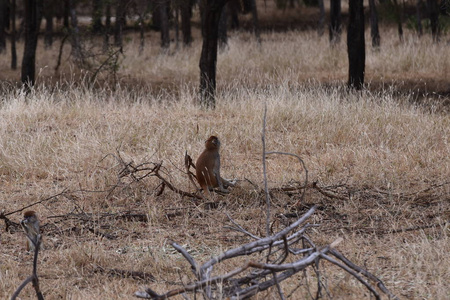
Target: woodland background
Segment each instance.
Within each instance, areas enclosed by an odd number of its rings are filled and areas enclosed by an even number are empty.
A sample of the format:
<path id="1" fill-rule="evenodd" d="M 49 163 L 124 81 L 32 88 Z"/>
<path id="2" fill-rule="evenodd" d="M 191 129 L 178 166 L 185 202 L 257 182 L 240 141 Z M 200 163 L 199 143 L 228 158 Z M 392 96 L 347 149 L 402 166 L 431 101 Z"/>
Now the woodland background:
<path id="1" fill-rule="evenodd" d="M 321 224 L 307 233 L 321 247 L 343 237 L 344 241 L 336 247 L 352 261 L 377 275 L 399 299 L 448 299 L 450 277 L 449 238 L 450 198 L 449 99 L 450 91 L 449 10 L 448 1 L 376 1 L 379 41 L 372 32 L 370 2 L 362 2 L 365 28 L 363 82 L 358 87 L 349 79 L 349 57 L 346 38 L 353 2 L 339 1 L 324 2 L 324 16 L 320 10 L 321 1 L 228 1 L 226 23 L 218 37 L 215 93 L 202 93 L 200 63 L 203 44 L 201 3 L 189 5 L 190 39 L 182 20 L 186 1 L 43 1 L 38 31 L 26 33 L 24 19 L 27 2 L 16 2 L 1 0 L 0 9 L 3 26 L 0 37 L 0 217 L 0 298 L 8 298 L 31 272 L 33 256 L 25 251 L 25 237 L 18 224 L 25 209 L 34 209 L 40 217 L 44 239 L 38 267 L 41 289 L 46 299 L 131 299 L 136 291 L 148 286 L 160 293 L 195 281 L 187 261 L 169 245 L 172 240 L 185 247 L 198 262 L 253 239 L 231 229 L 227 214 L 248 231 L 259 236 L 265 236 L 266 214 L 262 165 L 261 133 L 265 106 L 267 111 L 265 138 L 268 150 L 289 152 L 301 156 L 308 170 L 308 186 L 304 189 L 305 171 L 294 158 L 274 156 L 267 157 L 268 186 L 271 192 L 271 229 L 278 232 L 314 205 L 318 207 L 310 222 Z M 124 167 L 161 165 L 161 175 L 176 188 L 195 194 L 184 168 L 185 151 L 195 159 L 201 153 L 206 137 L 217 134 L 222 142 L 222 173 L 227 178 L 238 178 L 238 186 L 225 196 L 215 195 L 211 206 L 175 192 L 146 170 L 131 172 Z M 299 273 L 283 283 L 284 296 L 293 299 L 370 299 L 368 291 L 348 274 L 326 262 L 320 262 L 319 271 Z M 24 69 L 25 39 L 36 37 L 35 61 Z M 279 299 L 280 293 L 273 287 L 254 298 Z M 245 262 L 245 258 L 232 265 L 222 265 L 214 272 L 226 272 Z M 20 296 L 34 298 L 32 286 L 27 286 Z M 12 67 L 16 48 L 16 70 Z M 214 95 L 205 103 L 201 97 Z"/>

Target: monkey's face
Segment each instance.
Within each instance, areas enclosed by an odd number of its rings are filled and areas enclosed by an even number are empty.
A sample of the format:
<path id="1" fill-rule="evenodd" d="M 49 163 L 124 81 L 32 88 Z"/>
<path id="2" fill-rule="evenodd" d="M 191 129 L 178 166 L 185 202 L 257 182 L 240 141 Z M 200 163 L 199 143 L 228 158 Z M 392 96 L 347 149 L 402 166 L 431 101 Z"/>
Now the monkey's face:
<path id="1" fill-rule="evenodd" d="M 39 225 L 39 221 L 35 213 L 31 211 L 29 211 L 24 214 L 24 218 L 21 222 L 21 225 L 27 235 L 30 239 L 35 239 L 39 233 L 40 232 Z"/>
<path id="2" fill-rule="evenodd" d="M 207 146 L 209 142 L 210 144 L 211 142 L 211 144 L 215 146 L 213 147 L 220 148 L 221 144 L 219 138 L 215 136 L 212 136 L 205 142 Z"/>

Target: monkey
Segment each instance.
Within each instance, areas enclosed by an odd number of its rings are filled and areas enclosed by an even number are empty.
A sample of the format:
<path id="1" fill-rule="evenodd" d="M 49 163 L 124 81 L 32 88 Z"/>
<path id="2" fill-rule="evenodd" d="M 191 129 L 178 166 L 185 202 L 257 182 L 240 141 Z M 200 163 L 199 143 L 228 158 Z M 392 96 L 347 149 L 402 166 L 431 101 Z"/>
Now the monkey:
<path id="1" fill-rule="evenodd" d="M 37 215 L 35 211 L 26 211 L 24 214 L 24 218 L 20 223 L 25 232 L 27 236 L 27 242 L 26 247 L 27 251 L 34 251 L 36 246 L 38 242 L 41 238 L 40 231 L 40 223 Z"/>
<path id="2" fill-rule="evenodd" d="M 204 192 L 209 194 L 210 191 L 217 187 L 219 192 L 224 193 L 228 193 L 230 192 L 226 189 L 230 186 L 234 186 L 235 184 L 225 179 L 220 176 L 220 156 L 219 151 L 221 144 L 219 140 L 216 136 L 210 136 L 205 142 L 205 148 L 198 158 L 196 162 L 196 174 L 197 180 Z"/>

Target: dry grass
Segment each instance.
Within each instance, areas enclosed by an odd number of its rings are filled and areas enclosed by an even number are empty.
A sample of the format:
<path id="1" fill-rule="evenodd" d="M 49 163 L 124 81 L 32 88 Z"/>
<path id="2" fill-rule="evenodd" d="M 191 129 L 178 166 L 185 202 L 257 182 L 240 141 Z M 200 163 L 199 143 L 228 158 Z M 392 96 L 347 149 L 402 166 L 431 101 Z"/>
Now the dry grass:
<path id="1" fill-rule="evenodd" d="M 68 188 L 68 194 L 33 207 L 43 219 L 45 240 L 39 266 L 42 290 L 47 299 L 78 299 L 129 298 L 142 285 L 150 285 L 157 291 L 173 288 L 180 278 L 185 282 L 192 279 L 187 263 L 168 246 L 169 238 L 187 246 L 199 261 L 246 241 L 241 235 L 222 228 L 228 224 L 225 211 L 251 232 L 265 234 L 263 197 L 244 178 L 262 187 L 261 144 L 262 115 L 264 104 L 268 106 L 267 135 L 268 149 L 296 153 L 304 159 L 310 173 L 310 180 L 349 198 L 345 201 L 325 197 L 314 190 L 309 190 L 300 212 L 315 202 L 320 208 L 314 220 L 323 225 L 311 234 L 318 244 L 326 244 L 339 237 L 346 239 L 338 248 L 350 259 L 380 277 L 394 293 L 405 299 L 448 299 L 450 276 L 449 240 L 450 194 L 450 119 L 444 104 L 449 99 L 400 93 L 396 89 L 403 80 L 411 80 L 418 85 L 426 79 L 436 79 L 433 86 L 445 88 L 449 81 L 450 54 L 445 44 L 433 45 L 426 39 L 419 41 L 412 37 L 400 46 L 393 31 L 384 35 L 382 52 L 368 52 L 367 65 L 368 82 L 395 81 L 398 85 L 357 93 L 347 92 L 342 85 L 346 77 L 346 55 L 344 46 L 330 50 L 326 37 L 319 39 L 311 32 L 265 33 L 260 51 L 248 33 L 240 33 L 230 39 L 230 48 L 218 57 L 218 105 L 215 111 L 201 111 L 196 104 L 198 70 L 199 38 L 191 49 L 182 49 L 170 55 L 161 55 L 156 42 L 139 58 L 133 39 L 127 45 L 120 72 L 122 87 L 92 89 L 81 83 L 54 89 L 41 86 L 28 96 L 6 86 L 0 109 L 0 209 L 9 212 Z M 117 172 L 122 168 L 113 156 L 119 151 L 126 161 L 145 162 L 163 160 L 169 177 L 177 187 L 193 191 L 183 172 L 183 157 L 186 150 L 195 158 L 200 152 L 205 139 L 212 133 L 222 138 L 223 175 L 242 180 L 229 196 L 216 198 L 222 204 L 216 209 L 195 208 L 191 201 L 169 191 L 156 195 L 157 179 L 149 178 L 112 192 L 91 192 L 109 190 L 117 181 Z M 8 298 L 31 269 L 31 256 L 24 251 L 24 237 L 21 232 L 5 233 L 2 226 L 0 261 L 0 298 Z M 56 224 L 54 216 L 80 210 L 96 215 L 132 210 L 149 215 L 149 222 L 100 219 L 96 228 L 119 238 L 110 241 L 83 229 L 75 220 Z M 330 265 L 324 264 L 324 275 L 334 299 L 356 299 L 369 298 L 361 285 Z M 269 157 L 269 186 L 276 187 L 304 179 L 294 159 Z M 97 266 L 149 272 L 157 278 L 154 283 L 125 278 L 111 277 L 95 270 Z M 280 193 L 273 200 L 274 214 L 289 212 L 299 196 L 288 197 Z M 53 75 L 52 61 L 41 53 L 38 59 L 41 83 Z M 389 231 L 435 224 L 434 228 L 395 233 Z M 304 285 L 294 293 L 293 299 L 310 297 Z M 262 298 L 277 298 L 276 291 L 268 291 Z M 1 56 L 0 69 L 6 69 L 8 62 Z M 135 81 L 147 83 L 138 88 L 130 88 Z M 299 284 L 294 280 L 286 284 L 288 290 Z M 28 287 L 22 296 L 31 298 L 32 290 Z M 16 222 L 21 219 L 20 213 L 9 216 Z M 70 62 L 65 61 L 65 73 L 70 69 Z M 82 231 L 63 231 L 72 226 Z"/>

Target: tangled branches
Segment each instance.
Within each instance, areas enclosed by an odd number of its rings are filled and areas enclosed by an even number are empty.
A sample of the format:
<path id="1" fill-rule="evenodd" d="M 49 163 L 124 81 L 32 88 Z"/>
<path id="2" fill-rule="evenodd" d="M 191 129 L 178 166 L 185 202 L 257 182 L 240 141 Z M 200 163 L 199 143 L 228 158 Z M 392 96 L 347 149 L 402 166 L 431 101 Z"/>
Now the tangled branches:
<path id="1" fill-rule="evenodd" d="M 306 220 L 312 216 L 316 209 L 315 205 L 300 218 L 289 226 L 275 234 L 264 238 L 259 238 L 247 232 L 239 226 L 233 229 L 246 233 L 257 240 L 224 252 L 199 265 L 186 249 L 174 242 L 170 243 L 188 261 L 197 280 L 183 287 L 169 291 L 160 295 L 150 288 L 135 293 L 136 297 L 150 299 L 164 299 L 187 293 L 199 293 L 204 295 L 206 299 L 247 299 L 263 291 L 275 286 L 281 299 L 285 299 L 284 293 L 280 283 L 309 267 L 318 268 L 320 259 L 326 260 L 346 271 L 359 281 L 373 294 L 376 299 L 381 299 L 378 291 L 369 281 L 373 281 L 380 290 L 391 298 L 396 298 L 384 285 L 382 281 L 372 274 L 348 260 L 334 248 L 342 240 L 339 239 L 327 246 L 319 247 L 306 235 L 307 229 L 318 226 L 309 223 L 305 224 Z M 249 257 L 249 259 L 239 267 L 221 275 L 212 276 L 214 266 L 220 263 L 225 263 L 232 259 L 243 256 Z M 251 255 L 257 253 L 265 254 L 256 261 Z M 318 286 L 322 285 L 318 279 Z"/>

